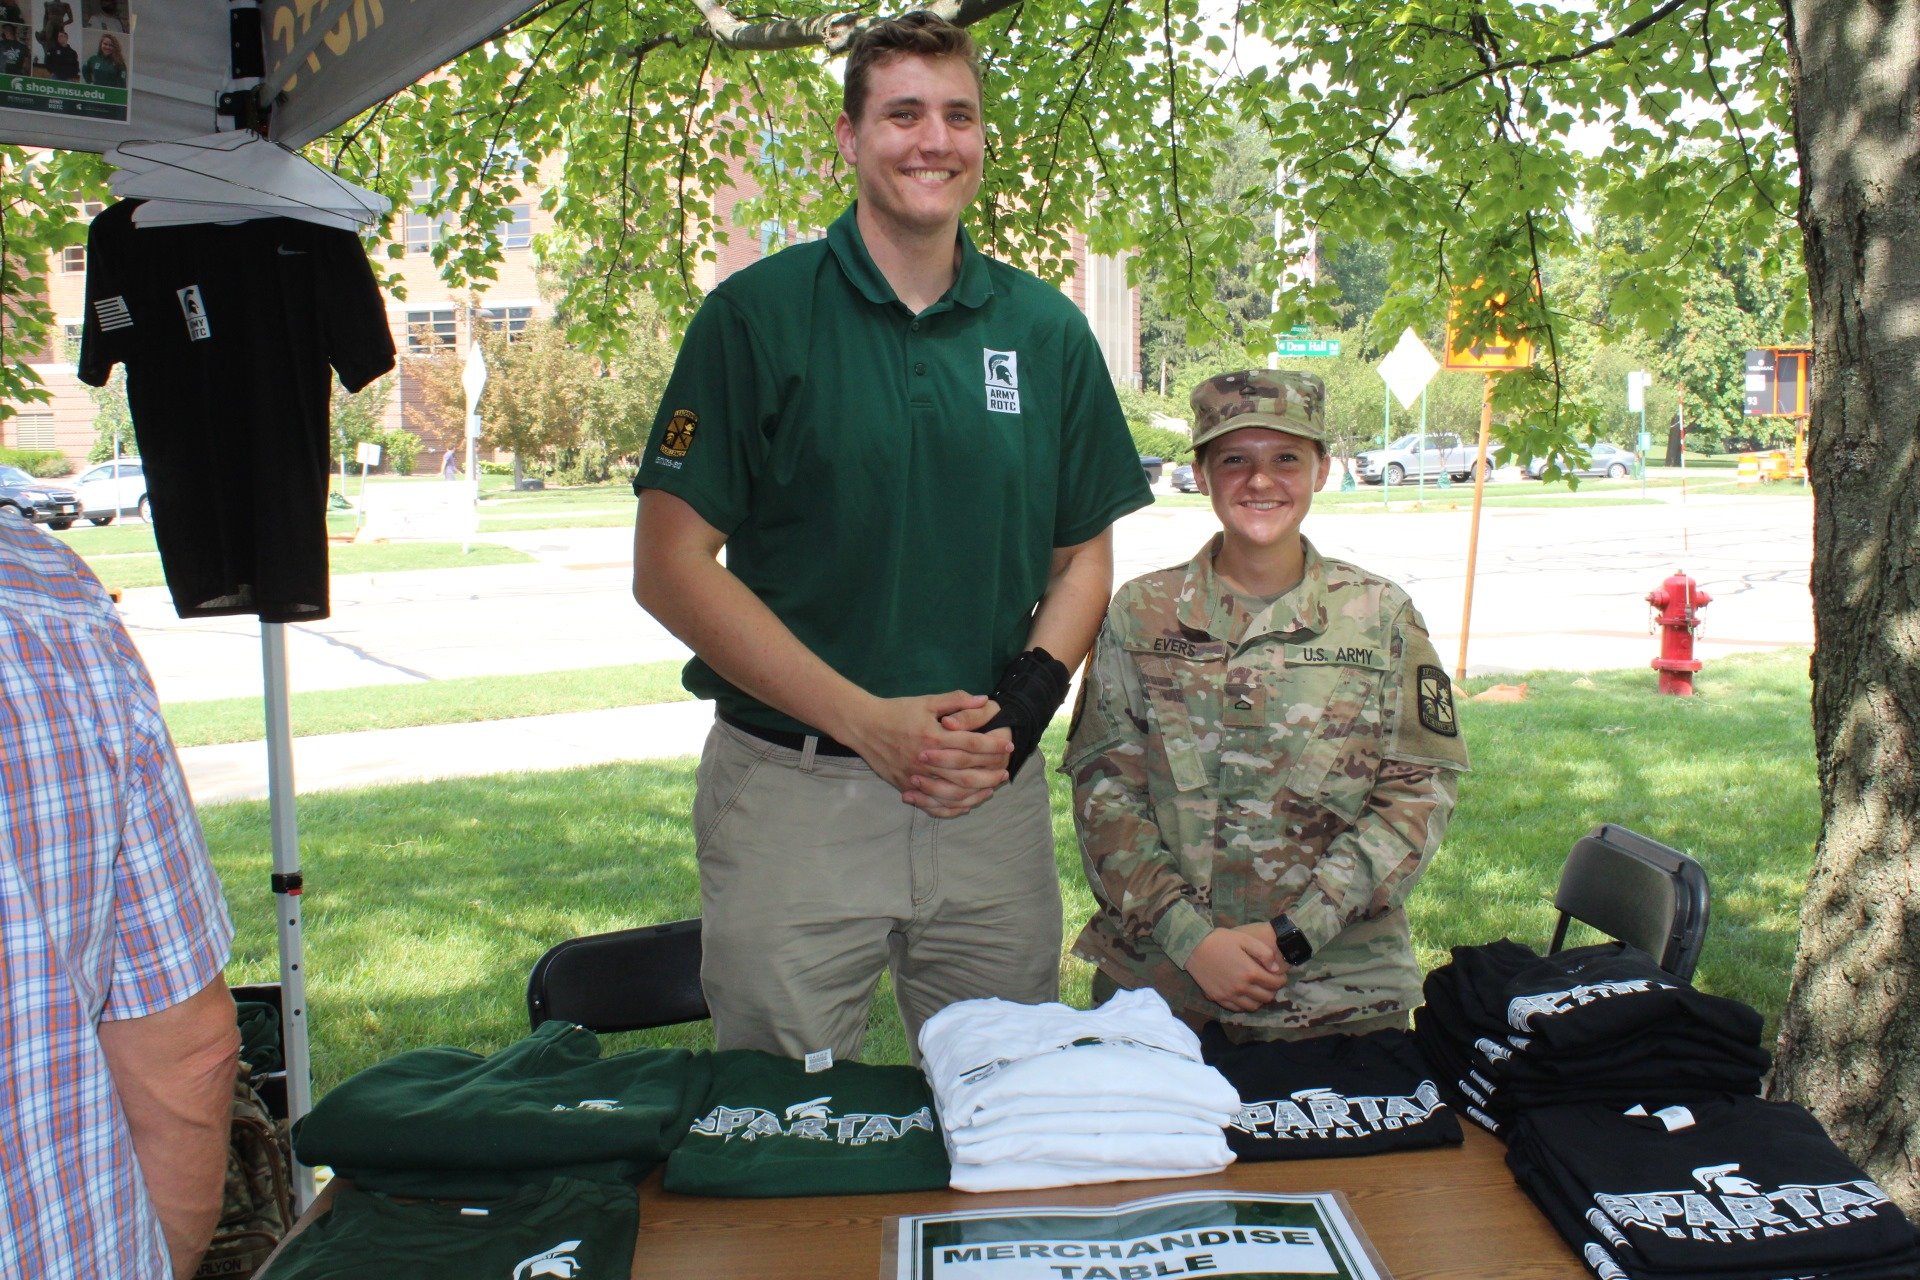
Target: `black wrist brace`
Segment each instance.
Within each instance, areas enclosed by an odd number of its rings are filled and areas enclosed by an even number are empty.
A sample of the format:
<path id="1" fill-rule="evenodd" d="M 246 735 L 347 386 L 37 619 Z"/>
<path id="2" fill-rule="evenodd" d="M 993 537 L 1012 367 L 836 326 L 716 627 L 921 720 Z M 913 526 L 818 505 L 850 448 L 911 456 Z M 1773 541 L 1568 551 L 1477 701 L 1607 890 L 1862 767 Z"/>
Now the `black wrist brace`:
<path id="1" fill-rule="evenodd" d="M 999 705 L 996 715 L 978 731 L 985 733 L 1001 727 L 1010 727 L 1014 749 L 1007 763 L 1009 778 L 1013 777 L 1037 747 L 1041 736 L 1068 693 L 1070 674 L 1066 666 L 1039 647 L 1020 653 L 1005 669 L 989 696 Z"/>

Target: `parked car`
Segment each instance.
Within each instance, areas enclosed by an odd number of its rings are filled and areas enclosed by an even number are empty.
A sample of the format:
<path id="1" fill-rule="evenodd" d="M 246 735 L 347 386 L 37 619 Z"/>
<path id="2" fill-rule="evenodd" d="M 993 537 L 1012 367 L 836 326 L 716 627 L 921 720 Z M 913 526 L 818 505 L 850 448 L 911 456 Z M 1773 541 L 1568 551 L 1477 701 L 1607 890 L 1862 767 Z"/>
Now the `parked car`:
<path id="1" fill-rule="evenodd" d="M 1631 474 L 1638 459 L 1634 452 L 1606 442 L 1599 442 L 1588 448 L 1583 446 L 1578 452 L 1561 458 L 1562 474 L 1587 477 L 1624 478 Z M 1527 463 L 1523 473 L 1529 479 L 1542 480 L 1548 459 L 1537 457 Z"/>
<path id="2" fill-rule="evenodd" d="M 1176 491 L 1188 493 L 1198 492 L 1198 487 L 1194 477 L 1194 469 L 1191 463 L 1182 463 L 1175 467 L 1172 476 L 1172 486 Z"/>
<path id="3" fill-rule="evenodd" d="M 1435 432 L 1426 434 L 1424 442 L 1418 433 L 1408 434 L 1381 448 L 1366 450 L 1357 455 L 1358 477 L 1363 483 L 1397 485 L 1416 478 L 1438 479 L 1442 474 L 1459 483 L 1472 479 L 1476 464 L 1477 440 L 1464 441 L 1455 433 Z M 1498 443 L 1488 442 L 1488 466 L 1497 466 Z"/>
<path id="4" fill-rule="evenodd" d="M 1156 456 L 1146 455 L 1138 455 L 1149 485 L 1158 484 L 1163 475 L 1164 459 Z"/>
<path id="5" fill-rule="evenodd" d="M 36 523 L 43 523 L 56 530 L 64 530 L 70 527 L 80 514 L 80 496 L 72 489 L 37 478 L 16 467 L 0 465 L 0 514 L 10 513 Z"/>
<path id="6" fill-rule="evenodd" d="M 118 516 L 136 514 L 143 520 L 149 519 L 149 509 L 143 461 L 139 458 L 131 457 L 99 464 L 82 473 L 74 482 L 81 501 L 81 516 L 97 526 L 109 524 Z"/>

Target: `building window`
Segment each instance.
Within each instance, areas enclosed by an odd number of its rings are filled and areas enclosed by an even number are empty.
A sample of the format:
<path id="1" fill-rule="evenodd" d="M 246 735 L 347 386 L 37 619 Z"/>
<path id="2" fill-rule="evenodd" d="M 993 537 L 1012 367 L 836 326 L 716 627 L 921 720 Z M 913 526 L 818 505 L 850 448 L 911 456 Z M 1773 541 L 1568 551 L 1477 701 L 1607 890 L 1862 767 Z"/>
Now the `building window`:
<path id="1" fill-rule="evenodd" d="M 527 329 L 535 309 L 530 305 L 484 307 L 480 313 L 481 321 L 492 331 L 506 334 L 511 342 L 515 340 Z"/>
<path id="2" fill-rule="evenodd" d="M 526 203 L 508 205 L 499 227 L 499 236 L 505 248 L 510 249 L 528 248 L 532 238 L 531 204 Z"/>
<path id="3" fill-rule="evenodd" d="M 409 352 L 421 353 L 452 349 L 455 342 L 455 309 L 413 310 L 406 312 L 407 344 Z"/>
<path id="4" fill-rule="evenodd" d="M 408 253 L 426 253 L 442 238 L 444 222 L 438 218 L 430 218 L 421 214 L 407 213 L 403 219 L 403 240 Z"/>
<path id="5" fill-rule="evenodd" d="M 63 248 L 60 257 L 60 270 L 64 273 L 83 273 L 86 269 L 87 259 L 85 245 L 76 245 Z M 104 205 L 100 202 L 90 202 L 82 203 L 80 209 L 81 215 L 89 221 L 104 210 Z"/>
<path id="6" fill-rule="evenodd" d="M 403 216 L 403 242 L 408 253 L 426 253 L 443 238 L 444 218 L 430 217 L 423 213 L 409 212 Z M 409 197 L 413 203 L 420 204 L 432 196 L 431 183 L 417 181 L 412 184 Z"/>
<path id="7" fill-rule="evenodd" d="M 14 415 L 13 422 L 14 447 L 24 450 L 52 451 L 56 449 L 55 439 L 54 416 L 50 413 L 22 413 Z"/>

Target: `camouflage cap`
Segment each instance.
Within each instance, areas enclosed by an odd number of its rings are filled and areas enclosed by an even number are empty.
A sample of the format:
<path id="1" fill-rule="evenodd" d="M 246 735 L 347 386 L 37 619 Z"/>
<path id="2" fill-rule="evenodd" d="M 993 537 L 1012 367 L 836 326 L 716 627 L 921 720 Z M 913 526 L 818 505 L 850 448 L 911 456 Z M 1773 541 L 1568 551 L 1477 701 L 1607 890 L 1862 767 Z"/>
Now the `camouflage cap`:
<path id="1" fill-rule="evenodd" d="M 1269 370 L 1245 370 L 1216 376 L 1197 385 L 1189 399 L 1193 411 L 1192 444 L 1195 449 L 1224 434 L 1245 427 L 1265 427 L 1324 444 L 1325 438 L 1325 388 L 1320 377 L 1300 372 Z"/>

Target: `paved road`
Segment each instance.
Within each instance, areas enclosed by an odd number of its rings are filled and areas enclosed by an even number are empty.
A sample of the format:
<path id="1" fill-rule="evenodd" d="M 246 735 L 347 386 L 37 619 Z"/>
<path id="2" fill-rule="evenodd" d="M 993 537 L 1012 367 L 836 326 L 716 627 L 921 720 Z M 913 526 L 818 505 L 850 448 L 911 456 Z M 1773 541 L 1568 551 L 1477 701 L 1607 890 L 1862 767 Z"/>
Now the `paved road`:
<path id="1" fill-rule="evenodd" d="M 1645 506 L 1486 510 L 1483 520 L 1467 670 L 1473 675 L 1530 670 L 1644 667 L 1656 649 L 1643 596 L 1676 568 L 1688 569 L 1712 598 L 1699 636 L 1702 657 L 1811 643 L 1811 506 L 1805 499 L 1750 496 L 1695 497 Z M 622 528 L 487 535 L 537 557 L 534 565 L 336 577 L 331 619 L 287 627 L 290 683 L 295 691 L 418 682 L 520 671 L 557 670 L 685 657 L 686 650 L 633 603 L 628 591 L 632 535 Z M 1319 547 L 1394 578 L 1412 591 L 1449 666 L 1458 656 L 1468 537 L 1467 489 L 1459 489 L 1460 507 L 1359 514 L 1315 513 L 1306 528 Z M 158 588 L 128 592 L 122 612 L 167 702 L 259 694 L 262 685 L 257 622 L 247 618 L 180 621 Z M 1117 578 L 1183 560 L 1211 534 L 1211 512 L 1159 503 L 1122 521 L 1116 533 Z"/>

